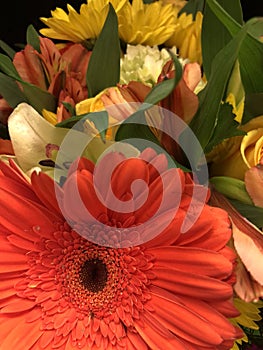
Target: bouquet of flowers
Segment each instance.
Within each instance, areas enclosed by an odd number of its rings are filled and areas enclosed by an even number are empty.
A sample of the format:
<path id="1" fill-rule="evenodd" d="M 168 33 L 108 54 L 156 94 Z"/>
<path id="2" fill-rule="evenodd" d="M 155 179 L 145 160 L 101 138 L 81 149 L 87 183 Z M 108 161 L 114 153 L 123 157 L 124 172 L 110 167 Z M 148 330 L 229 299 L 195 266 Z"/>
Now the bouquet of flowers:
<path id="1" fill-rule="evenodd" d="M 31 25 L 27 28 L 25 44 L 16 51 L 1 40 L 0 69 L 0 197 L 1 209 L 0 232 L 0 349 L 35 350 L 46 349 L 69 350 L 73 349 L 94 350 L 217 350 L 259 349 L 263 347 L 261 315 L 263 292 L 263 130 L 263 18 L 253 18 L 244 23 L 240 1 L 206 0 L 90 0 L 83 3 L 78 11 L 68 4 L 67 11 L 60 8 L 51 11 L 51 18 L 41 18 L 44 27 L 38 31 Z"/>

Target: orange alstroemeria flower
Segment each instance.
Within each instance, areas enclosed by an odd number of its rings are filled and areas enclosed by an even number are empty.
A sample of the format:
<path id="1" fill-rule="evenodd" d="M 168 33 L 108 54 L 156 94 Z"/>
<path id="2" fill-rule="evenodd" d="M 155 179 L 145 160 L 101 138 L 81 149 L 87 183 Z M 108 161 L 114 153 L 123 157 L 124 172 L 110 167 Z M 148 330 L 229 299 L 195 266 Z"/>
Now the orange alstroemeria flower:
<path id="1" fill-rule="evenodd" d="M 197 111 L 199 104 L 198 98 L 194 90 L 201 81 L 201 69 L 199 63 L 188 63 L 183 68 L 183 74 L 181 79 L 172 92 L 164 99 L 160 101 L 159 106 L 173 113 L 171 114 L 162 115 L 158 123 L 158 118 L 153 118 L 152 122 L 157 126 L 152 130 L 162 145 L 170 155 L 172 155 L 179 163 L 186 165 L 186 160 L 184 159 L 184 155 L 178 143 L 168 135 L 161 130 L 169 130 L 171 135 L 178 135 L 178 127 L 177 118 L 171 116 L 174 114 L 179 117 L 187 124 L 189 123 Z M 159 78 L 158 83 L 162 82 L 165 79 L 172 79 L 176 73 L 173 67 L 172 61 L 168 61 L 165 65 Z"/>
<path id="2" fill-rule="evenodd" d="M 35 85 L 44 90 L 46 90 L 52 94 L 57 98 L 57 106 L 58 122 L 62 120 L 66 119 L 70 116 L 67 110 L 62 104 L 62 102 L 68 102 L 74 107 L 76 103 L 88 97 L 86 82 L 86 72 L 91 52 L 86 49 L 80 44 L 70 44 L 60 49 L 49 39 L 40 37 L 40 52 L 36 51 L 31 45 L 26 45 L 24 49 L 16 53 L 13 60 L 13 63 L 21 78 L 25 81 Z"/>

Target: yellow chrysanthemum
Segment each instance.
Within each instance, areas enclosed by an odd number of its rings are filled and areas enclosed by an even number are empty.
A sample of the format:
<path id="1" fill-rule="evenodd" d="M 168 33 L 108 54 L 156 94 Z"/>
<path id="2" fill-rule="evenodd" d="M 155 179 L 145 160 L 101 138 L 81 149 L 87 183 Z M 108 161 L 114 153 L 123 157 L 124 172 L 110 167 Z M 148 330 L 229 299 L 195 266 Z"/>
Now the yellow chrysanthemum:
<path id="1" fill-rule="evenodd" d="M 187 3 L 187 1 L 185 0 L 162 0 L 164 4 L 173 4 L 178 10 L 179 12 Z"/>
<path id="2" fill-rule="evenodd" d="M 144 4 L 142 0 L 133 0 L 132 4 L 127 0 L 112 0 L 111 2 L 118 17 L 120 38 L 125 42 L 131 44 L 140 44 L 152 46 L 162 44 L 174 33 L 176 24 L 175 23 L 178 11 L 178 7 L 173 4 L 165 4 L 160 0 L 150 4 Z M 49 28 L 40 29 L 40 33 L 47 37 L 54 39 L 76 42 L 82 42 L 85 40 L 97 38 L 104 24 L 108 11 L 108 5 L 110 0 L 89 0 L 86 4 L 82 4 L 79 13 L 69 4 L 67 5 L 68 15 L 62 8 L 57 8 L 51 12 L 52 17 L 48 18 L 40 17 L 41 21 Z"/>
<path id="3" fill-rule="evenodd" d="M 200 64 L 202 63 L 201 38 L 201 31 L 203 16 L 202 12 L 197 12 L 195 20 L 193 22 L 193 18 L 192 14 L 188 14 L 184 13 L 177 18 L 176 23 L 176 27 L 174 32 L 172 36 L 166 41 L 165 45 L 169 47 L 175 46 L 178 48 L 180 57 L 184 58 L 188 58 L 190 61 L 197 62 Z"/>
<path id="4" fill-rule="evenodd" d="M 236 326 L 242 326 L 251 329 L 256 330 L 260 327 L 254 322 L 257 321 L 261 320 L 261 316 L 259 315 L 260 311 L 261 310 L 259 309 L 263 307 L 263 302 L 261 301 L 254 303 L 252 302 L 248 303 L 239 298 L 234 298 L 234 304 L 236 308 L 240 311 L 240 316 L 237 317 L 233 319 L 231 319 L 231 322 Z M 247 342 L 248 340 L 246 335 L 244 334 L 243 338 L 237 340 L 231 350 L 239 350 L 237 343 L 240 344 L 243 342 Z"/>
<path id="5" fill-rule="evenodd" d="M 76 42 L 81 42 L 88 39 L 96 39 L 100 33 L 108 13 L 109 3 L 110 1 L 118 16 L 128 4 L 128 0 L 89 0 L 86 4 L 82 4 L 80 8 L 79 14 L 71 5 L 67 4 L 68 14 L 62 8 L 57 8 L 51 12 L 52 17 L 48 18 L 40 17 L 41 21 L 50 28 L 44 28 L 40 30 L 40 33 L 45 36 L 54 39 Z"/>
<path id="6" fill-rule="evenodd" d="M 163 44 L 172 35 L 175 30 L 175 22 L 178 11 L 176 7 L 171 4 L 165 4 L 161 1 L 156 1 L 149 4 L 144 4 L 142 0 L 133 0 L 132 3 L 128 3 L 123 12 L 118 15 L 120 37 L 124 42 L 135 45 L 139 44 L 153 46 Z"/>

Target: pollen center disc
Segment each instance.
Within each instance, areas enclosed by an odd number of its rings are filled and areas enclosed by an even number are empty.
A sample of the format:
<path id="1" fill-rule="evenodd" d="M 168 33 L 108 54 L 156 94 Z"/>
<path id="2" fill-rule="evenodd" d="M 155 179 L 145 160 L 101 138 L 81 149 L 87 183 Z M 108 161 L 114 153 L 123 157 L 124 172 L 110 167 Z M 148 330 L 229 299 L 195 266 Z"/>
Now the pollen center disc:
<path id="1" fill-rule="evenodd" d="M 93 259 L 91 260 L 87 260 L 83 265 L 80 271 L 80 278 L 82 283 L 85 288 L 91 292 L 96 293 L 104 289 L 105 286 L 107 282 L 108 277 L 108 273 L 106 265 L 104 262 L 98 259 Z"/>

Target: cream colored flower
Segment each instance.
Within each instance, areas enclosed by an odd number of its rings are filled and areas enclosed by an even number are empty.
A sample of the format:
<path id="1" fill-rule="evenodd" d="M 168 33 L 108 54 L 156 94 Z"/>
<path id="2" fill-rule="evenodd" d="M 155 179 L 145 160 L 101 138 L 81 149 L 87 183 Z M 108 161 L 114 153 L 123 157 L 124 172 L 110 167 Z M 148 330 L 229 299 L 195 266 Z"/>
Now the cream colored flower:
<path id="1" fill-rule="evenodd" d="M 152 47 L 148 46 L 140 45 L 128 45 L 126 52 L 124 56 L 121 60 L 121 69 L 120 84 L 127 84 L 131 81 L 138 81 L 143 83 L 151 87 L 156 83 L 159 76 L 163 67 L 167 61 L 171 59 L 170 55 L 166 49 L 159 49 L 156 45 Z M 174 46 L 171 51 L 176 55 L 177 51 Z"/>

